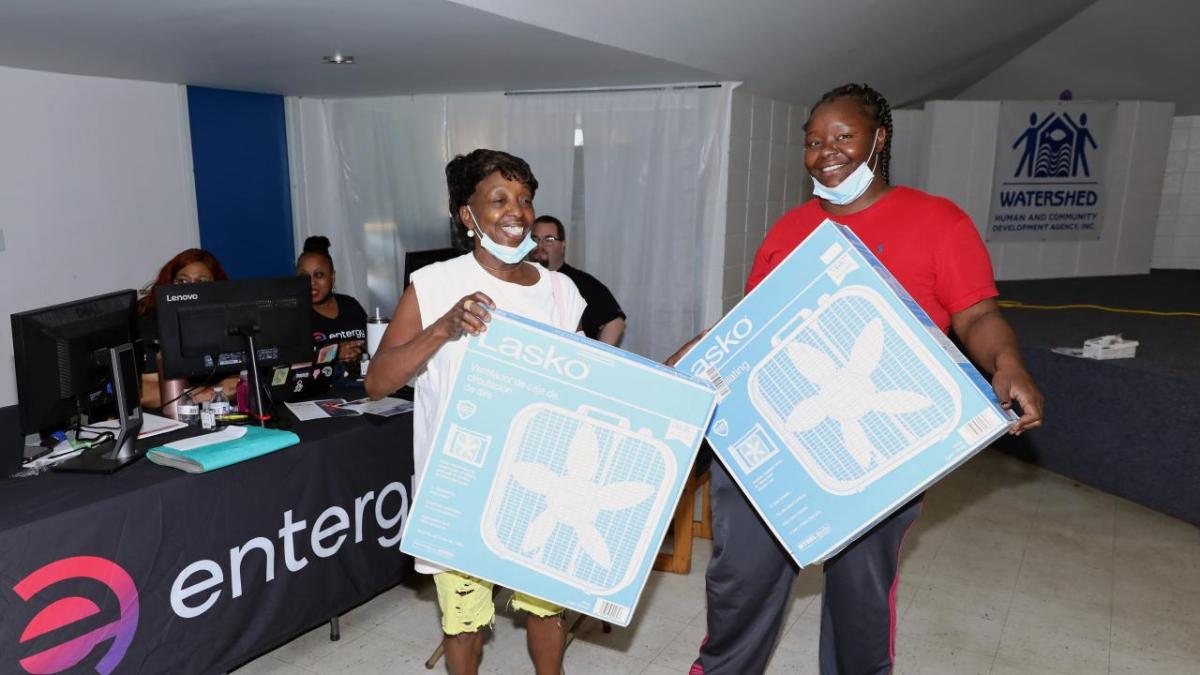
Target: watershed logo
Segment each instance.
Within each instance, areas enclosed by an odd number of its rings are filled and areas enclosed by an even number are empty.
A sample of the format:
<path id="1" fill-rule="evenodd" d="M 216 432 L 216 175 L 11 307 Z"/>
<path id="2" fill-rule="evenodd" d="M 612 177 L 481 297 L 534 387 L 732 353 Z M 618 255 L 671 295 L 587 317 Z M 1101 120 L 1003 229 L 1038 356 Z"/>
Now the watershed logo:
<path id="1" fill-rule="evenodd" d="M 1029 126 L 1016 138 L 1011 147 L 1021 152 L 1017 168 L 1013 174 L 1013 178 L 1067 178 L 1090 177 L 1091 173 L 1087 158 L 1090 146 L 1091 150 L 1099 150 L 1095 139 L 1089 130 L 1087 113 L 1079 113 L 1077 120 L 1068 112 L 1051 112 L 1039 118 L 1038 112 L 1031 112 L 1029 118 Z"/>
<path id="2" fill-rule="evenodd" d="M 34 571 L 16 584 L 12 589 L 26 602 L 44 591 L 62 582 L 77 579 L 89 579 L 101 583 L 116 596 L 119 606 L 119 616 L 109 623 L 54 646 L 44 648 L 19 660 L 25 672 L 41 675 L 62 672 L 78 664 L 103 643 L 111 641 L 104 655 L 96 665 L 96 671 L 103 675 L 113 672 L 128 650 L 137 628 L 139 613 L 138 592 L 131 577 L 122 567 L 104 558 L 89 556 L 77 556 L 52 562 Z M 91 599 L 80 596 L 68 596 L 54 601 L 33 617 L 18 639 L 23 644 L 100 613 L 100 607 Z"/>

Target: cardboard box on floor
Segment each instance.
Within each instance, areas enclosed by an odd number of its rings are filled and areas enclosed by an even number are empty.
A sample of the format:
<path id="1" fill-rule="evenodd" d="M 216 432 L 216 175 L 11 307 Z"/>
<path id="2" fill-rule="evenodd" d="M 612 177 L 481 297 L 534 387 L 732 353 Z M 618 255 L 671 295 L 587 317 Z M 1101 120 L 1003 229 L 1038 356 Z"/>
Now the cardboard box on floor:
<path id="1" fill-rule="evenodd" d="M 851 231 L 827 219 L 685 356 L 676 367 L 714 382 L 720 399 L 706 436 L 722 463 L 796 562 L 802 566 L 824 561 L 1008 430 L 1013 416 L 999 406 L 988 383 Z"/>
<path id="2" fill-rule="evenodd" d="M 469 338 L 446 408 L 441 414 L 428 463 L 421 478 L 400 549 L 406 553 L 623 626 L 628 625 L 700 444 L 715 403 L 715 394 L 708 383 L 618 349 L 496 310 L 485 334 Z"/>

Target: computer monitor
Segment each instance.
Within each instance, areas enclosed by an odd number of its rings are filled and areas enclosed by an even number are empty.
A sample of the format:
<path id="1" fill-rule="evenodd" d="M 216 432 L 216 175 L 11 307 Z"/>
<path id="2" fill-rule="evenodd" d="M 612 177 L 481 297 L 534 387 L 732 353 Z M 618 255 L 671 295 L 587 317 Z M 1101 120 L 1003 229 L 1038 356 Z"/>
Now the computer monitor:
<path id="1" fill-rule="evenodd" d="M 112 439 L 86 450 L 78 457 L 58 465 L 58 469 L 93 472 L 112 472 L 140 458 L 134 446 L 142 422 L 140 406 L 140 371 L 136 349 L 136 293 L 128 290 L 11 315 L 18 393 L 19 423 L 24 434 L 38 434 L 75 428 L 94 419 L 84 419 L 89 413 L 112 406 L 119 424 Z"/>
<path id="2" fill-rule="evenodd" d="M 410 283 L 411 274 L 421 268 L 430 264 L 447 260 L 463 255 L 464 252 L 454 248 L 441 248 L 418 251 L 406 251 L 405 256 L 405 267 L 403 283 L 403 287 L 407 288 Z"/>
<path id="3" fill-rule="evenodd" d="M 164 378 L 216 375 L 248 370 L 259 411 L 264 411 L 259 398 L 258 371 L 261 367 L 310 361 L 313 357 L 311 322 L 311 284 L 307 277 L 288 277 L 161 286 L 155 288 L 159 335 L 159 343 Z"/>
<path id="4" fill-rule="evenodd" d="M 20 425 L 24 434 L 59 431 L 68 428 L 76 415 L 113 402 L 108 388 L 111 381 L 110 361 L 104 350 L 136 342 L 136 293 L 130 289 L 11 315 Z"/>

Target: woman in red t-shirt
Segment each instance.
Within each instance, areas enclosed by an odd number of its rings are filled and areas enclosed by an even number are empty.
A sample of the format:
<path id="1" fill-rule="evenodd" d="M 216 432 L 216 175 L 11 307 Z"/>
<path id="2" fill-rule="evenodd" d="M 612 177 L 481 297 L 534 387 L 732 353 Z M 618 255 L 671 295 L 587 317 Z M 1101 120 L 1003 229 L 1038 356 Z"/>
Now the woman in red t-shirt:
<path id="1" fill-rule="evenodd" d="M 815 106 L 806 125 L 805 167 L 814 179 L 814 199 L 787 213 L 771 228 L 758 252 L 745 289 L 751 290 L 827 217 L 853 229 L 944 332 L 952 329 L 976 364 L 989 375 L 998 398 L 1007 407 L 1015 401 L 1023 414 L 1011 430 L 1014 435 L 1041 425 L 1043 398 L 1020 359 L 1016 337 L 995 303 L 996 290 L 987 251 L 968 215 L 948 200 L 887 183 L 892 130 L 890 106 L 884 97 L 868 86 L 850 84 L 829 91 Z M 708 634 L 691 672 L 709 675 L 760 673 L 765 669 L 785 613 L 796 568 L 719 463 L 712 464 L 714 556 L 706 574 Z M 920 513 L 920 496 L 890 516 L 825 564 L 819 662 L 822 675 L 856 675 L 891 672 L 894 654 L 895 608 L 899 553 L 904 534 Z"/>

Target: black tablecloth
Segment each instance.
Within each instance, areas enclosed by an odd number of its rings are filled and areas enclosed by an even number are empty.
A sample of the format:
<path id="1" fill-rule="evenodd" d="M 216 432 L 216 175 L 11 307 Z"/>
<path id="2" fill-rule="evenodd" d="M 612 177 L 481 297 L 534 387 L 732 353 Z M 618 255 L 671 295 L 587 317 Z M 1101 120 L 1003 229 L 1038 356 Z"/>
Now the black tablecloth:
<path id="1" fill-rule="evenodd" d="M 70 672 L 165 673 L 220 673 L 348 609 L 395 583 L 412 567 L 411 558 L 399 552 L 399 534 L 408 510 L 412 471 L 411 414 L 385 419 L 370 416 L 312 421 L 294 426 L 302 444 L 207 474 L 191 475 L 143 460 L 113 475 L 47 474 L 33 478 L 0 480 L 0 673 L 55 672 L 74 665 Z M 159 445 L 167 436 L 149 440 Z"/>

